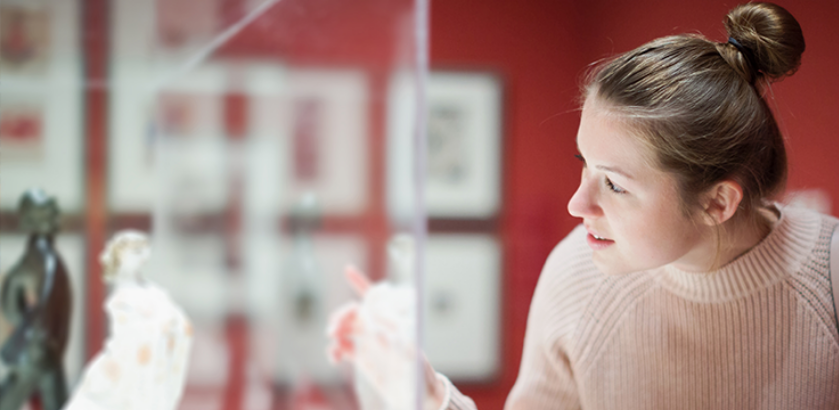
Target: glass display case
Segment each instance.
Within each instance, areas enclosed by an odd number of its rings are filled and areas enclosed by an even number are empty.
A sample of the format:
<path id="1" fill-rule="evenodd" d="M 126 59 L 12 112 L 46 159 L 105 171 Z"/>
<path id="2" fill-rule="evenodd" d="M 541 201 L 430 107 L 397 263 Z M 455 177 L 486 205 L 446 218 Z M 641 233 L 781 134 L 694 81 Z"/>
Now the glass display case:
<path id="1" fill-rule="evenodd" d="M 74 295 L 71 343 L 64 354 L 70 391 L 80 383 L 84 365 L 100 351 L 113 328 L 102 307 L 111 289 L 102 281 L 98 257 L 108 237 L 125 228 L 149 232 L 153 252 L 145 273 L 180 305 L 192 323 L 193 343 L 180 408 L 359 408 L 357 393 L 364 378 L 381 377 L 326 359 L 328 315 L 358 298 L 344 276 L 345 265 L 355 265 L 374 282 L 386 279 L 415 302 L 418 298 L 425 230 L 422 202 L 424 86 L 427 63 L 427 2 L 410 0 L 297 1 L 259 0 L 73 1 L 5 1 L 0 9 L 2 40 L 0 66 L 2 225 L 0 266 L 6 274 L 27 244 L 16 209 L 19 195 L 31 187 L 41 187 L 60 202 L 63 229 L 55 243 L 71 273 Z M 388 387 L 398 386 L 401 396 L 378 403 L 389 408 L 408 408 L 420 403 L 417 390 L 421 311 L 413 301 L 398 318 L 404 331 L 397 342 L 410 349 L 391 357 Z M 387 206 L 386 170 L 395 167 L 406 178 L 399 194 L 408 206 L 397 211 Z M 409 148 L 407 160 L 388 164 L 388 141 L 397 138 Z M 391 91 L 397 81 L 404 90 L 395 101 Z M 3 340 L 15 326 L 2 322 Z M 398 137 L 392 137 L 396 114 L 399 110 Z"/>
<path id="2" fill-rule="evenodd" d="M 409 140 L 419 136 L 421 84 L 425 71 L 418 26 L 420 5 L 412 1 L 164 1 L 150 2 L 117 1 L 111 3 L 109 162 L 108 202 L 119 226 L 148 222 L 155 248 L 149 276 L 168 290 L 193 320 L 195 335 L 182 408 L 351 408 L 357 403 L 354 386 L 362 377 L 349 367 L 328 362 L 326 328 L 330 313 L 357 298 L 344 276 L 344 265 L 354 264 L 374 281 L 389 277 L 387 246 L 394 236 L 409 235 L 419 247 L 424 237 L 422 207 L 411 208 L 404 218 L 394 218 L 385 205 L 385 176 L 387 128 L 392 115 L 387 91 L 396 77 L 409 79 Z M 398 409 L 415 404 L 415 354 L 394 365 L 403 394 Z M 415 266 L 409 268 L 402 285 L 417 293 Z M 407 161 L 400 165 L 409 176 L 422 161 Z M 417 324 L 415 308 L 405 319 Z M 416 345 L 415 327 L 407 334 Z"/>
<path id="3" fill-rule="evenodd" d="M 489 73 L 427 73 L 427 0 L 76 0 L 8 0 L 0 8 L 0 273 L 5 279 L 28 243 L 17 207 L 22 192 L 38 186 L 57 200 L 63 216 L 55 244 L 69 273 L 73 294 L 70 338 L 63 358 L 70 394 L 85 381 L 85 369 L 107 346 L 116 326 L 104 307 L 115 290 L 104 281 L 100 255 L 110 236 L 127 229 L 147 232 L 152 254 L 144 272 L 190 317 L 192 341 L 180 409 L 407 409 L 422 406 L 421 350 L 436 368 L 454 380 L 482 381 L 498 372 L 501 256 L 496 230 L 500 204 L 500 84 Z M 375 283 L 381 305 L 359 307 L 359 315 L 373 321 L 355 340 L 360 357 L 354 364 L 328 361 L 330 316 L 362 300 L 346 278 L 346 266 L 354 266 Z M 15 326 L 0 315 L 0 340 L 5 341 Z M 0 361 L 0 381 L 12 370 Z M 392 329 L 380 328 L 375 320 L 391 321 Z"/>

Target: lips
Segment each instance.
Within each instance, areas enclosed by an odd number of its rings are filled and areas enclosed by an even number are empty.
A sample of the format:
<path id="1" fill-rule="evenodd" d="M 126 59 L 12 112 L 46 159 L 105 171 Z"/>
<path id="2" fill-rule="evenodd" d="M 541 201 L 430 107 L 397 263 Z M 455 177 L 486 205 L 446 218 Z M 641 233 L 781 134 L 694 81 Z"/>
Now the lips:
<path id="1" fill-rule="evenodd" d="M 588 233 L 587 238 L 587 242 L 590 247 L 594 250 L 602 250 L 607 248 L 615 243 L 614 240 L 609 239 L 598 234 L 587 228 Z"/>
<path id="2" fill-rule="evenodd" d="M 601 234 L 590 227 L 589 225 L 585 224 L 584 226 L 589 235 L 593 236 L 595 239 L 600 240 L 611 240 L 611 239 Z"/>

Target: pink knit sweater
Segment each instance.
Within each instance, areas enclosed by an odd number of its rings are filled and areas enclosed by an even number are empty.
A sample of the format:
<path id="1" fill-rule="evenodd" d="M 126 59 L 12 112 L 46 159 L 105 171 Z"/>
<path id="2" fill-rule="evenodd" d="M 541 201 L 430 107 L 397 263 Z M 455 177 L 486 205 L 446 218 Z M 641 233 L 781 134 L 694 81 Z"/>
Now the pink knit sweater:
<path id="1" fill-rule="evenodd" d="M 683 272 L 670 267 L 617 276 L 605 276 L 594 267 L 582 227 L 576 229 L 553 250 L 544 267 L 531 305 L 519 378 L 507 400 L 506 409 L 524 410 L 555 409 L 839 409 L 839 339 L 829 276 L 829 244 L 836 220 L 806 210 L 786 208 L 773 230 L 758 246 L 716 272 L 702 274 Z M 447 409 L 475 409 L 475 404 L 448 383 Z"/>

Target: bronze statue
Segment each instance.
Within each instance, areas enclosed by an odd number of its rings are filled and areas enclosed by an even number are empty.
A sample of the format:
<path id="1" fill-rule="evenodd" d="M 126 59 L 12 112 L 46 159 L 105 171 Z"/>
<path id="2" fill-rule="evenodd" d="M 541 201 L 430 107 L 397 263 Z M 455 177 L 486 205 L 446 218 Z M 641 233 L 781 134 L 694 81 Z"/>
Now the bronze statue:
<path id="1" fill-rule="evenodd" d="M 38 393 L 44 410 L 60 410 L 67 399 L 68 392 L 64 372 L 62 359 L 68 340 L 71 316 L 71 292 L 68 274 L 64 264 L 53 244 L 53 237 L 59 226 L 59 210 L 56 200 L 39 189 L 31 189 L 22 196 L 19 205 L 21 228 L 29 233 L 25 254 L 9 271 L 0 288 L 0 311 L 12 327 L 12 331 L 0 348 L 0 359 L 10 368 L 6 378 L 0 384 L 0 410 L 19 410 L 30 397 Z"/>

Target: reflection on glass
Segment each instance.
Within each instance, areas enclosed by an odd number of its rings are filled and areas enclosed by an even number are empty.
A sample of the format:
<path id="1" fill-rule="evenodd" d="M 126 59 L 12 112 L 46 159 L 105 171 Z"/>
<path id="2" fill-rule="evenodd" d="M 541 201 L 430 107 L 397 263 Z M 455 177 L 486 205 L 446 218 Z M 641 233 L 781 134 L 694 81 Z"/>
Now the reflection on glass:
<path id="1" fill-rule="evenodd" d="M 397 217 L 387 214 L 385 181 L 390 117 L 389 87 L 398 75 L 416 78 L 414 35 L 415 4 L 412 0 L 284 1 L 161 0 L 156 2 L 114 1 L 112 31 L 109 204 L 116 215 L 149 214 L 155 251 L 149 272 L 184 309 L 196 327 L 182 408 L 255 408 L 404 409 L 414 407 L 417 353 L 415 286 L 413 241 L 401 241 L 401 250 L 389 251 L 389 238 L 415 228 L 419 210 L 410 208 Z M 357 311 L 364 328 L 356 336 L 358 358 L 372 359 L 357 365 L 330 363 L 327 356 L 329 314 L 358 299 L 343 273 L 347 264 L 355 265 L 373 280 L 383 279 L 396 268 L 399 285 L 376 285 Z M 405 161 L 397 171 L 411 180 L 415 161 Z M 407 113 L 409 128 L 418 125 L 415 110 Z M 415 82 L 402 98 L 417 99 Z M 392 338 L 383 346 L 382 335 Z"/>

